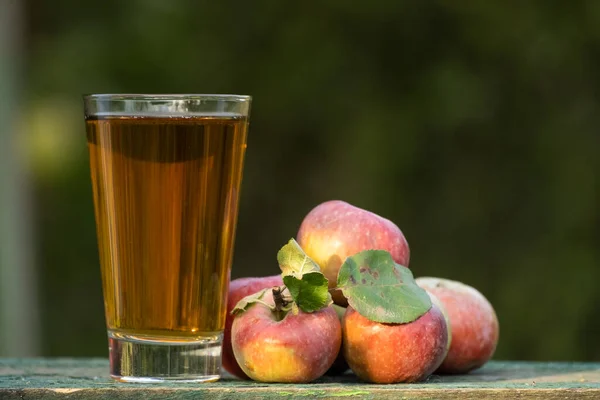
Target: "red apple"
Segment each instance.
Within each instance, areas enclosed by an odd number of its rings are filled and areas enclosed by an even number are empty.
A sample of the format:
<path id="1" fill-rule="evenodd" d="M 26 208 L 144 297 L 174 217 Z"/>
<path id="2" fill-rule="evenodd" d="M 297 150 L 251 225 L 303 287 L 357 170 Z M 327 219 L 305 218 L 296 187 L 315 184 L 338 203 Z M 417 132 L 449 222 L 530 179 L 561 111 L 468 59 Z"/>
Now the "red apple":
<path id="1" fill-rule="evenodd" d="M 313 313 L 306 313 L 300 310 L 296 315 L 289 311 L 280 321 L 272 310 L 257 302 L 235 318 L 232 327 L 232 345 L 236 360 L 246 374 L 252 379 L 263 382 L 304 383 L 312 381 L 320 377 L 331 367 L 339 352 L 341 341 L 341 326 L 337 315 L 331 305 Z M 261 300 L 270 305 L 274 305 L 272 292 L 268 291 Z"/>
<path id="2" fill-rule="evenodd" d="M 499 334 L 499 326 L 496 314 L 491 304 L 481 293 L 472 287 L 460 282 L 440 278 L 423 277 L 415 279 L 418 285 L 437 296 L 444 306 L 448 314 L 452 336 L 452 342 L 447 356 L 437 372 L 444 373 L 464 373 L 480 367 L 492 357 L 497 345 Z"/>
<path id="3" fill-rule="evenodd" d="M 317 263 L 328 280 L 330 288 L 335 288 L 339 269 L 347 257 L 364 250 L 387 250 L 391 255 L 395 262 L 408 267 L 410 255 L 409 246 L 401 230 L 392 222 L 376 214 L 359 208 L 342 201 L 328 201 L 317 206 L 305 217 L 299 229 L 297 240 L 299 244 L 309 257 Z M 345 306 L 347 303 L 340 292 L 336 291 L 332 293 L 335 303 Z"/>
<path id="4" fill-rule="evenodd" d="M 237 363 L 235 359 L 231 343 L 231 329 L 234 318 L 230 313 L 235 306 L 242 298 L 266 288 L 283 285 L 281 274 L 273 276 L 241 278 L 231 281 L 229 286 L 227 312 L 222 349 L 222 364 L 226 371 L 242 379 L 248 379 L 248 377 L 242 370 Z"/>
<path id="5" fill-rule="evenodd" d="M 377 383 L 417 382 L 426 378 L 439 367 L 446 355 L 448 346 L 448 330 L 443 313 L 434 303 L 429 311 L 414 321 L 404 324 L 394 324 L 373 322 L 356 312 L 352 307 L 348 307 L 343 322 L 343 348 L 344 356 L 350 367 L 358 377 L 366 381 Z"/>

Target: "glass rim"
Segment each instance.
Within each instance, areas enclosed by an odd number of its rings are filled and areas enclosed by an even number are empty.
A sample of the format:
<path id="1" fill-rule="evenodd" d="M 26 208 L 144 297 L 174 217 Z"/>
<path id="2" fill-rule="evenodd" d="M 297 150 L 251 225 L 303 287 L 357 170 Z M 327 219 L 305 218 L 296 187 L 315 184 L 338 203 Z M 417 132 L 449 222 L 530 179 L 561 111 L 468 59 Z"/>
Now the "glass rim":
<path id="1" fill-rule="evenodd" d="M 83 99 L 87 101 L 93 100 L 106 101 L 172 101 L 201 100 L 227 101 L 236 102 L 247 102 L 252 100 L 251 95 L 221 94 L 141 94 L 129 93 L 119 94 L 107 93 L 105 94 L 84 94 Z"/>

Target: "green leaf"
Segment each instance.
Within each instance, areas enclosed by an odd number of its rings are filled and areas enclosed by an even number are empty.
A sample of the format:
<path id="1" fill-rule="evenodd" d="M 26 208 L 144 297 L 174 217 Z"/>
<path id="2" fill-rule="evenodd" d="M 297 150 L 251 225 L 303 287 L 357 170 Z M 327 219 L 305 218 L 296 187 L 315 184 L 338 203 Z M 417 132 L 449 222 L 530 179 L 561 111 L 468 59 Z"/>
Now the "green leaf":
<path id="1" fill-rule="evenodd" d="M 291 275 L 285 276 L 283 278 L 284 283 L 288 289 L 293 300 L 302 311 L 309 313 L 317 311 L 331 304 L 332 300 L 331 296 L 328 290 L 328 281 L 322 273 L 317 271 L 303 274 L 301 279 Z"/>
<path id="2" fill-rule="evenodd" d="M 320 272 L 320 268 L 302 249 L 296 241 L 292 238 L 289 242 L 280 249 L 277 255 L 278 262 L 282 271 L 282 276 L 294 276 L 300 279 L 305 274 L 311 272 Z"/>
<path id="3" fill-rule="evenodd" d="M 359 313 L 370 320 L 383 323 L 408 323 L 415 320 L 427 312 L 431 307 L 431 300 L 425 291 L 417 285 L 411 272 L 408 268 L 395 263 L 392 257 L 387 251 L 379 250 L 368 250 L 356 254 L 346 259 L 339 272 L 337 286 L 341 289 L 349 304 Z"/>
<path id="4" fill-rule="evenodd" d="M 321 272 L 319 267 L 302 249 L 294 239 L 290 239 L 288 243 L 281 248 L 277 255 L 277 258 L 282 272 L 282 276 L 284 283 L 288 289 L 291 297 L 294 302 L 299 309 L 305 312 L 314 312 L 332 303 L 332 300 L 328 290 L 328 280 Z"/>
<path id="5" fill-rule="evenodd" d="M 265 288 L 258 292 L 247 296 L 241 299 L 232 310 L 231 313 L 232 315 L 236 315 L 245 311 L 252 305 L 256 303 L 260 303 L 272 309 L 274 309 L 273 307 L 265 303 L 262 299 L 267 290 L 271 290 L 271 288 Z"/>

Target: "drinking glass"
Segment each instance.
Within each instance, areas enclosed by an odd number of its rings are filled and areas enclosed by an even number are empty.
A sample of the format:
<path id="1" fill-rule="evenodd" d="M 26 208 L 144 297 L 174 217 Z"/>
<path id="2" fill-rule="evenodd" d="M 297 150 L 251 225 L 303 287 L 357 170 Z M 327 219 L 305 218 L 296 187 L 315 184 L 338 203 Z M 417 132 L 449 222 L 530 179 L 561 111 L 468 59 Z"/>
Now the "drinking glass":
<path id="1" fill-rule="evenodd" d="M 126 382 L 150 382 L 170 380 L 197 381 L 214 381 L 220 377 L 222 335 L 225 323 L 228 287 L 235 235 L 251 98 L 237 95 L 140 95 L 98 94 L 84 96 L 85 117 L 97 235 L 109 348 L 110 373 L 113 378 Z"/>

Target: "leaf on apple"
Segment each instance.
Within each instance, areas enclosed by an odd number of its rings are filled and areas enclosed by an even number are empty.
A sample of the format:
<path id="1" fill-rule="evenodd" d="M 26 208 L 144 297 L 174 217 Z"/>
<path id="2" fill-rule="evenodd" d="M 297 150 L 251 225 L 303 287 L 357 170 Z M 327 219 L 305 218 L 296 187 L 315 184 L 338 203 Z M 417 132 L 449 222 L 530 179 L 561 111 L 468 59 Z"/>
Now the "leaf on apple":
<path id="1" fill-rule="evenodd" d="M 256 303 L 264 304 L 270 308 L 272 307 L 262 301 L 262 299 L 267 290 L 273 290 L 270 288 L 265 288 L 256 293 L 247 296 L 241 299 L 231 311 L 231 315 L 236 315 L 245 311 L 249 308 L 248 307 Z"/>
<path id="2" fill-rule="evenodd" d="M 291 275 L 300 278 L 305 274 L 311 272 L 320 272 L 320 268 L 317 263 L 312 260 L 303 250 L 293 237 L 289 242 L 280 249 L 277 255 L 278 262 L 282 271 L 282 275 L 285 276 Z"/>
<path id="3" fill-rule="evenodd" d="M 290 293 L 291 297 L 301 310 L 308 313 L 317 311 L 333 302 L 328 290 L 328 281 L 322 273 L 318 272 L 304 274 L 301 279 L 292 276 L 284 276 L 283 280 Z"/>
<path id="4" fill-rule="evenodd" d="M 395 263 L 390 253 L 383 250 L 366 250 L 347 258 L 339 270 L 337 287 L 341 289 L 349 304 L 360 314 L 372 321 L 384 323 L 408 323 L 415 320 L 427 312 L 431 307 L 432 303 L 425 290 L 417 285 L 411 272 L 408 268 Z"/>
<path id="5" fill-rule="evenodd" d="M 277 257 L 282 273 L 283 280 L 294 302 L 300 310 L 310 313 L 332 304 L 331 296 L 328 290 L 328 280 L 321 272 L 319 266 L 309 257 L 306 254 L 294 239 L 290 239 L 290 241 L 279 250 Z"/>

